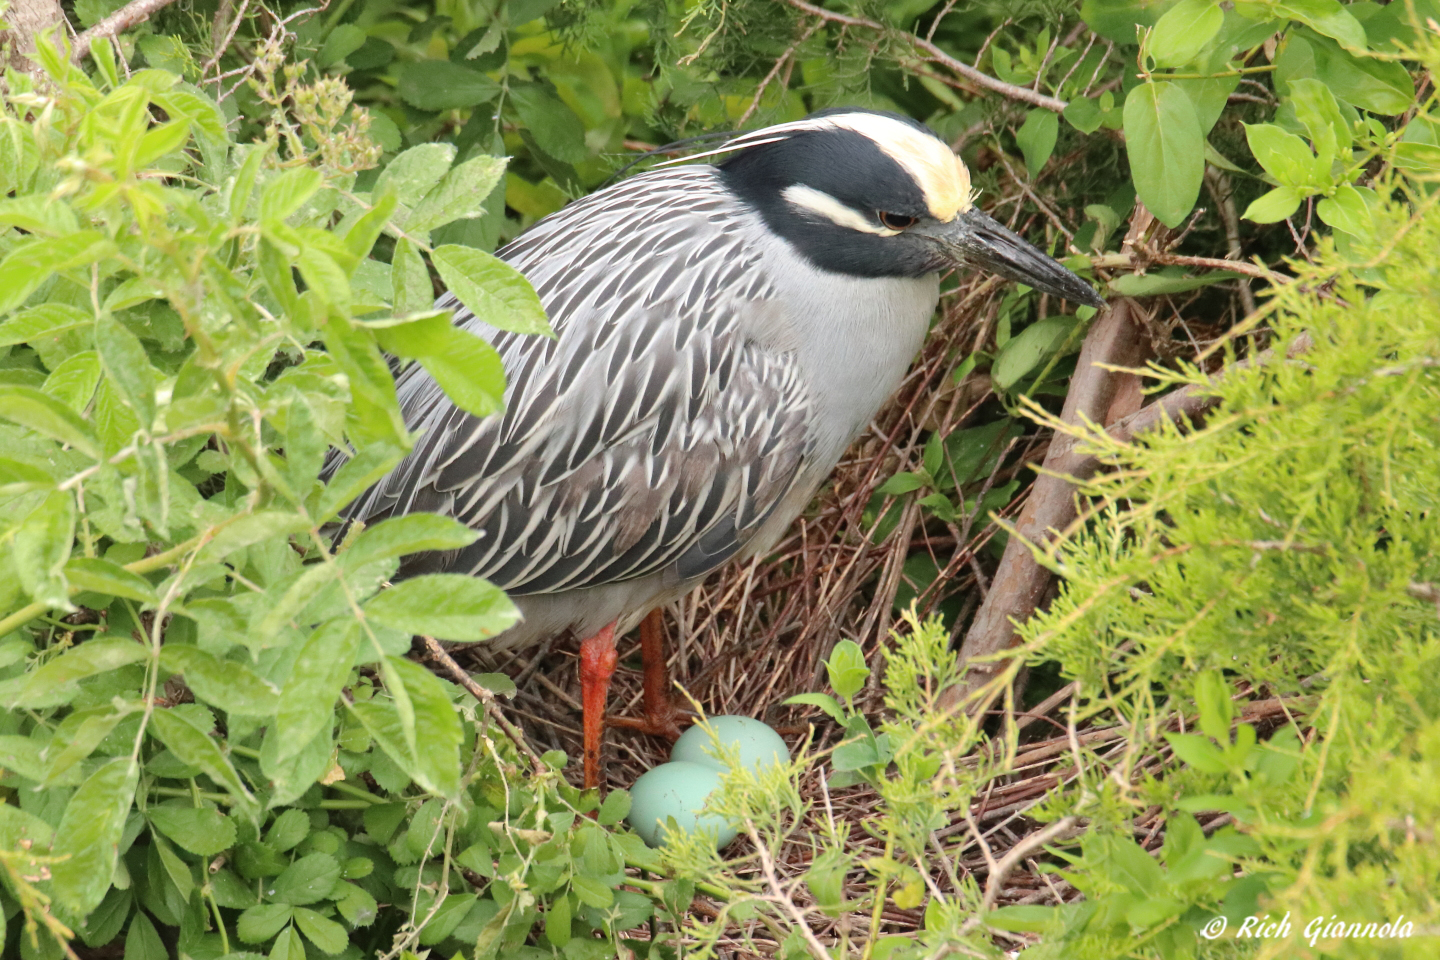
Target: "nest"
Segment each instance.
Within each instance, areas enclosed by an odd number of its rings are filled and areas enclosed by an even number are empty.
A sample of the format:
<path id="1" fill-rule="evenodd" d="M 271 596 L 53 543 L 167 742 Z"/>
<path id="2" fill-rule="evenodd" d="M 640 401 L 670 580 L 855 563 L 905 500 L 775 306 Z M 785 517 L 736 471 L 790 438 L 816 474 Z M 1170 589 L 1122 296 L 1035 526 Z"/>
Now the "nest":
<path id="1" fill-rule="evenodd" d="M 842 731 L 815 708 L 782 705 L 793 694 L 827 689 L 823 661 L 839 639 L 859 642 L 873 672 L 856 703 L 874 721 L 882 711 L 883 655 L 900 608 L 913 601 L 920 616 L 943 611 L 957 645 L 987 586 L 996 562 L 990 548 L 998 528 L 989 516 L 943 524 L 911 500 L 879 538 L 870 510 L 878 487 L 899 470 L 918 469 L 926 437 L 991 422 L 1001 413 L 986 373 L 956 379 L 955 371 L 970 355 L 993 344 L 994 328 L 1008 285 L 972 273 L 942 296 L 940 317 L 901 387 L 849 451 L 811 505 L 770 554 L 717 570 L 698 590 L 663 611 L 671 678 L 710 714 L 754 716 L 777 728 L 794 748 L 813 725 L 820 752 L 839 742 Z M 1007 867 L 991 901 L 995 905 L 1067 903 L 1080 895 L 1071 885 L 1040 869 L 1038 834 L 1046 825 L 1026 815 L 1053 789 L 1076 778 L 1075 737 L 1103 757 L 1124 751 L 1124 728 L 1093 720 L 1080 730 L 1068 729 L 1058 709 L 1069 699 L 1068 688 L 1030 708 L 1018 758 L 977 797 L 969 816 L 941 830 L 937 839 L 955 838 L 929 865 L 934 887 L 947 892 L 968 877 L 984 888 L 995 865 L 1013 851 L 1026 855 Z M 491 656 L 480 646 L 458 653 L 468 669 L 503 671 L 516 678 L 519 692 L 505 708 L 540 749 L 562 749 L 572 760 L 571 782 L 580 782 L 581 719 L 576 637 L 562 637 L 540 647 Z M 645 771 L 669 759 L 669 742 L 614 728 L 606 734 L 607 779 L 611 786 L 628 787 Z M 867 786 L 826 793 L 818 765 L 801 785 L 814 817 L 834 815 L 857 824 L 876 814 L 879 799 Z M 1027 483 L 1048 449 L 1049 432 L 1035 428 L 1007 441 L 980 493 L 1017 479 Z M 610 693 L 610 715 L 641 716 L 643 697 L 638 629 L 619 641 L 619 662 Z M 728 956 L 771 955 L 778 947 L 762 929 L 738 929 L 722 948 Z M 923 908 L 903 909 L 885 903 L 881 935 L 911 933 L 923 927 Z M 1199 347 L 1216 333 L 1186 328 L 1177 309 L 1172 323 L 1155 321 L 1150 335 Z M 782 882 L 806 871 L 812 850 L 790 842 L 774 864 Z M 1152 849 L 1164 839 L 1158 807 L 1136 819 L 1137 840 Z M 905 566 L 917 556 L 928 557 L 939 574 L 926 583 L 912 583 Z M 809 910 L 813 931 L 822 943 L 837 940 L 836 921 Z M 855 851 L 862 857 L 883 854 L 878 841 L 856 828 L 853 841 L 876 849 Z M 1008 520 L 1023 507 L 1023 492 L 1000 511 Z M 1201 826 L 1209 833 L 1229 820 L 1221 817 Z M 743 856 L 750 842 L 742 837 L 731 850 Z M 1155 756 L 1140 766 L 1152 770 L 1165 760 Z M 801 838 L 819 823 L 798 825 Z M 694 908 L 708 913 L 702 897 Z"/>

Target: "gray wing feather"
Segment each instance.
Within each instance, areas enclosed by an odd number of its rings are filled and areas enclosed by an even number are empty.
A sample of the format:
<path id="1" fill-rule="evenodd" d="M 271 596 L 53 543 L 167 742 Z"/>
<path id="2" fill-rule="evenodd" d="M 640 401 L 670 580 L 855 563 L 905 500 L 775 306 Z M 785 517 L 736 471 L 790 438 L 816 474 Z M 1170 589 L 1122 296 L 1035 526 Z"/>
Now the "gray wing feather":
<path id="1" fill-rule="evenodd" d="M 407 425 L 424 431 L 408 458 L 352 506 L 347 516 L 371 522 L 395 514 L 426 510 L 453 516 L 482 535 L 462 552 L 414 558 L 408 570 L 455 570 L 486 577 L 513 594 L 551 593 L 621 581 L 672 568 L 681 580 L 701 575 L 737 553 L 794 483 L 807 445 L 807 393 L 792 357 L 746 335 L 773 318 L 777 309 L 760 265 L 746 246 L 744 215 L 720 190 L 712 170 L 691 168 L 646 175 L 574 204 L 538 225 L 499 253 L 531 280 L 551 318 L 558 339 L 514 335 L 485 326 L 447 294 L 436 305 L 456 308 L 457 323 L 487 338 L 501 353 L 509 379 L 505 413 L 480 420 L 457 409 L 418 364 L 401 371 L 396 384 Z"/>

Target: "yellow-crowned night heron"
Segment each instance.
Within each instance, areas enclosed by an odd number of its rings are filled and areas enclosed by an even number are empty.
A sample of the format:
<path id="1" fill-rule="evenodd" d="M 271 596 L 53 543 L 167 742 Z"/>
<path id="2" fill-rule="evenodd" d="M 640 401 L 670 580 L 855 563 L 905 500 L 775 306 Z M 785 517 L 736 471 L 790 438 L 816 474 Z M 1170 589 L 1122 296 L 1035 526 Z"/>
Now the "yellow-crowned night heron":
<path id="1" fill-rule="evenodd" d="M 508 377 L 505 413 L 480 420 L 456 408 L 419 364 L 400 373 L 398 391 L 407 425 L 424 433 L 407 459 L 352 506 L 350 517 L 368 522 L 405 512 L 430 511 L 456 517 L 482 535 L 463 551 L 415 557 L 403 573 L 461 571 L 489 579 L 511 594 L 525 619 L 488 643 L 510 648 L 569 631 L 581 636 L 586 785 L 597 783 L 605 695 L 615 663 L 615 639 L 659 605 L 683 595 L 718 566 L 771 547 L 898 384 L 919 349 L 937 303 L 940 272 L 961 264 L 979 267 L 1074 302 L 1104 305 L 1087 284 L 974 207 L 969 173 L 943 141 L 909 118 L 879 112 L 841 108 L 738 136 L 703 156 L 731 154 L 722 164 L 674 166 L 634 177 L 574 203 L 542 221 L 499 253 L 534 284 L 558 336 L 555 340 L 500 332 L 475 319 L 449 294 L 437 302 L 499 349 Z M 648 684 L 647 716 L 656 727 L 674 727 L 663 683 Z"/>

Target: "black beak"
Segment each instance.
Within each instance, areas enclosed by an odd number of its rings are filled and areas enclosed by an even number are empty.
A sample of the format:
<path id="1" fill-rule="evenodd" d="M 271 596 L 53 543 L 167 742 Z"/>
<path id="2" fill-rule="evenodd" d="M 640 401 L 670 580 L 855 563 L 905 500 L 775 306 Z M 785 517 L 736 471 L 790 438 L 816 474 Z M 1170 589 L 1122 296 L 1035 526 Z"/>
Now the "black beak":
<path id="1" fill-rule="evenodd" d="M 1085 281 L 978 209 L 973 207 L 948 223 L 927 225 L 911 231 L 922 233 L 939 241 L 951 258 L 959 262 L 991 271 L 1009 279 L 1026 284 L 1035 289 L 1075 303 L 1102 309 L 1106 303 Z"/>

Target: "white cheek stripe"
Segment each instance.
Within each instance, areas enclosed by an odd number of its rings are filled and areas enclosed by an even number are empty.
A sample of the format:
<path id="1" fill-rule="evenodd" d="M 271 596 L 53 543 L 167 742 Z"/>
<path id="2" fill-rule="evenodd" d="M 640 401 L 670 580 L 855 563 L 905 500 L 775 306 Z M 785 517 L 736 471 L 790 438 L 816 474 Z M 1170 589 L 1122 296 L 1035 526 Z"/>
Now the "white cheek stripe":
<path id="1" fill-rule="evenodd" d="M 871 222 L 857 211 L 830 195 L 807 185 L 794 184 L 785 188 L 781 195 L 786 201 L 800 209 L 827 219 L 839 226 L 858 231 L 887 237 L 896 235 L 899 231 L 886 228 Z"/>

